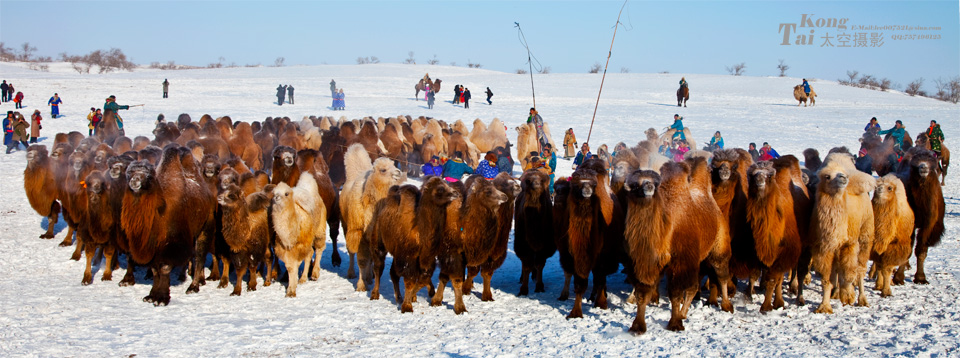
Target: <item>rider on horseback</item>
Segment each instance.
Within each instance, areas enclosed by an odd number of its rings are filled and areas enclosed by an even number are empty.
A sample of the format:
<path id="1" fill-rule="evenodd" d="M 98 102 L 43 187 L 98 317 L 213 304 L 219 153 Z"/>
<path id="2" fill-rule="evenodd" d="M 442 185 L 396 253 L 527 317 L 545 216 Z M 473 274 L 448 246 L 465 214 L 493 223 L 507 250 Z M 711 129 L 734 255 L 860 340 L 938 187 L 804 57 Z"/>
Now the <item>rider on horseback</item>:
<path id="1" fill-rule="evenodd" d="M 686 82 L 685 77 L 682 77 L 680 81 L 679 82 L 681 88 L 686 88 L 688 85 L 687 80 Z"/>

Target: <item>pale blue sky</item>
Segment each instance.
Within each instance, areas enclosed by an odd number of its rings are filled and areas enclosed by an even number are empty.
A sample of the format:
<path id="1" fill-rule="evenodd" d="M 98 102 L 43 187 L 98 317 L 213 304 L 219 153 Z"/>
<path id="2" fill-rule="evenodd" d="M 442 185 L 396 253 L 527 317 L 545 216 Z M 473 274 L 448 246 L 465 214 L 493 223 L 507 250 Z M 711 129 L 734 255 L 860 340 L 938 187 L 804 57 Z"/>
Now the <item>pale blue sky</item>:
<path id="1" fill-rule="evenodd" d="M 376 56 L 383 62 L 401 63 L 411 50 L 420 64 L 436 55 L 441 64 L 465 66 L 468 60 L 489 69 L 509 72 L 526 67 L 526 54 L 519 42 L 514 22 L 519 22 L 537 59 L 554 72 L 585 73 L 594 62 L 604 63 L 621 1 L 144 1 L 22 1 L 0 0 L 0 38 L 9 48 L 28 42 L 37 47 L 39 55 L 55 56 L 59 53 L 84 54 L 96 49 L 121 48 L 135 63 L 168 62 L 203 66 L 224 57 L 226 63 L 271 65 L 277 57 L 285 57 L 287 65 L 308 64 L 353 64 L 358 56 Z M 928 91 L 934 78 L 960 75 L 960 5 L 955 1 L 629 1 L 625 10 L 608 71 L 615 73 L 624 67 L 635 73 L 668 71 L 679 74 L 724 74 L 726 66 L 745 61 L 747 76 L 776 75 L 778 59 L 785 59 L 791 76 L 837 80 L 849 69 L 886 78 L 903 85 L 918 77 L 926 78 Z M 813 18 L 848 18 L 848 25 L 882 25 L 941 26 L 940 31 L 872 30 L 846 29 L 848 34 L 882 32 L 884 43 L 881 47 L 851 48 L 821 47 L 823 35 L 837 36 L 837 28 L 816 28 L 813 46 L 781 45 L 780 23 L 800 23 L 802 14 L 813 14 Z M 894 40 L 893 35 L 940 35 L 940 39 Z M 800 34 L 810 33 L 808 28 L 798 28 Z"/>

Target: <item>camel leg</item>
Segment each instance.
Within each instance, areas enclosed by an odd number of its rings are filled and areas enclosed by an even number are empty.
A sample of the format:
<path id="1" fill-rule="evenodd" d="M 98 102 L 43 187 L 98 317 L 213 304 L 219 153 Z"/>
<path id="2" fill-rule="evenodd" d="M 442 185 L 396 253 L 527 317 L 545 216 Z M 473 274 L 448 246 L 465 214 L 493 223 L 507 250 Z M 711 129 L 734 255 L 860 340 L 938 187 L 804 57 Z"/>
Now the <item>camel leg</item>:
<path id="1" fill-rule="evenodd" d="M 439 275 L 439 282 L 434 295 L 431 302 L 430 306 L 440 306 L 442 302 L 444 290 L 445 290 L 447 282 L 450 282 L 450 277 L 446 274 L 441 272 Z"/>
<path id="2" fill-rule="evenodd" d="M 296 297 L 296 289 L 298 284 L 300 280 L 299 273 L 299 267 L 302 261 L 296 261 L 292 260 L 285 260 L 288 278 L 288 286 L 285 297 L 293 298 Z"/>
<path id="3" fill-rule="evenodd" d="M 374 261 L 373 265 L 373 269 L 374 283 L 370 295 L 370 300 L 379 300 L 380 296 L 380 289 L 381 279 L 385 264 L 384 259 L 379 259 L 379 258 Z"/>
<path id="4" fill-rule="evenodd" d="M 168 304 L 170 299 L 170 293 L 169 289 L 170 281 L 170 275 L 173 268 L 169 265 L 164 264 L 157 267 L 152 267 L 150 271 L 153 271 L 153 285 L 149 294 L 143 298 L 143 301 L 152 303 L 156 306 L 164 306 Z"/>
<path id="5" fill-rule="evenodd" d="M 857 305 L 861 307 L 867 307 L 869 306 L 864 290 L 865 282 L 864 284 L 865 278 L 863 274 L 858 273 L 856 281 L 858 288 L 858 298 Z"/>
<path id="6" fill-rule="evenodd" d="M 419 288 L 418 284 L 412 280 L 406 279 L 408 280 L 404 280 L 405 297 L 404 298 L 401 307 L 401 313 L 413 312 L 412 303 L 412 297 L 416 297 L 416 292 Z"/>
<path id="7" fill-rule="evenodd" d="M 568 319 L 573 318 L 582 318 L 582 302 L 584 295 L 586 291 L 587 283 L 587 278 L 574 277 L 574 282 L 575 300 L 573 308 L 566 318 Z"/>
<path id="8" fill-rule="evenodd" d="M 636 334 L 641 334 L 645 333 L 647 329 L 645 321 L 645 310 L 651 295 L 650 291 L 655 289 L 655 287 L 641 284 L 636 284 L 634 290 L 637 295 L 637 314 L 629 330 Z"/>
<path id="9" fill-rule="evenodd" d="M 470 294 L 473 286 L 475 277 L 480 273 L 480 266 L 471 266 L 467 268 L 467 276 L 463 283 L 462 289 L 464 294 Z"/>
<path id="10" fill-rule="evenodd" d="M 682 309 L 684 298 L 685 293 L 678 293 L 676 294 L 672 294 L 670 298 L 671 304 L 671 317 L 668 323 L 666 328 L 671 331 L 683 331 L 684 327 L 682 321 L 683 318 Z M 695 292 L 691 292 L 691 295 Z"/>
<path id="11" fill-rule="evenodd" d="M 45 233 L 40 235 L 40 239 L 51 239 L 55 236 L 54 231 L 56 225 L 59 219 L 59 215 L 61 210 L 58 202 L 54 201 L 51 206 L 51 210 L 47 217 L 48 219 L 48 227 Z"/>
<path id="12" fill-rule="evenodd" d="M 833 312 L 830 302 L 833 285 L 832 279 L 833 273 L 832 271 L 833 253 L 825 253 L 825 257 L 823 258 L 824 266 L 819 268 L 820 270 L 823 294 L 821 303 L 815 312 L 816 313 L 823 313 L 832 314 Z"/>
<path id="13" fill-rule="evenodd" d="M 522 264 L 521 277 L 520 282 L 521 280 L 521 286 L 519 291 L 518 296 L 525 296 L 529 294 L 529 290 L 528 286 L 529 278 L 531 271 L 531 267 L 527 264 Z M 569 275 L 566 279 L 569 284 Z"/>
<path id="14" fill-rule="evenodd" d="M 78 262 L 84 249 L 84 240 L 81 239 L 79 234 L 78 232 L 78 237 L 75 251 L 72 254 L 70 259 Z"/>
<path id="15" fill-rule="evenodd" d="M 96 245 L 85 245 L 86 247 L 84 251 L 86 259 L 84 275 L 81 284 L 85 286 L 92 284 L 92 263 L 93 259 L 96 254 Z M 82 246 L 78 244 L 78 247 Z"/>
<path id="16" fill-rule="evenodd" d="M 243 277 L 246 273 L 248 269 L 248 261 L 243 254 L 239 254 L 234 266 L 235 274 L 236 278 L 231 296 L 240 296 L 242 291 Z M 229 282 L 229 270 L 228 261 L 224 259 L 224 270 L 222 276 L 227 278 L 226 282 Z M 256 277 L 252 273 L 249 279 L 255 283 Z M 223 282 L 222 277 L 220 282 Z"/>
<path id="17" fill-rule="evenodd" d="M 917 268 L 914 278 L 913 282 L 916 284 L 929 284 L 926 278 L 924 270 L 924 264 L 928 249 L 925 245 L 920 245 L 918 239 L 918 244 L 916 248 Z"/>
<path id="18" fill-rule="evenodd" d="M 892 296 L 891 282 L 891 278 L 893 267 L 887 267 L 879 270 L 878 287 L 881 291 L 881 297 L 888 297 Z"/>
<path id="19" fill-rule="evenodd" d="M 494 271 L 493 268 L 486 268 L 486 267 L 481 270 L 481 275 L 483 279 L 483 290 L 481 300 L 486 302 L 490 302 L 494 301 L 492 294 L 491 288 L 491 284 L 492 276 Z M 466 295 L 466 289 L 464 289 Z"/>
<path id="20" fill-rule="evenodd" d="M 349 253 L 349 264 L 348 268 L 347 277 L 348 279 L 352 279 L 357 277 L 356 268 L 356 254 L 354 253 Z"/>
<path id="21" fill-rule="evenodd" d="M 594 307 L 602 309 L 607 309 L 608 307 L 607 303 L 606 288 L 606 276 L 602 274 L 598 274 L 594 273 L 594 282 L 593 286 L 594 296 Z"/>
<path id="22" fill-rule="evenodd" d="M 564 285 L 562 289 L 561 293 L 558 299 L 560 301 L 565 301 L 568 299 L 569 295 L 569 291 L 570 283 L 572 277 L 572 273 L 564 272 Z"/>
<path id="23" fill-rule="evenodd" d="M 235 257 L 234 259 L 224 256 L 219 257 L 219 261 L 223 262 L 223 274 L 221 274 L 219 278 L 218 289 L 226 288 L 229 284 L 229 274 L 231 265 L 231 261 L 235 262 L 240 258 L 236 258 L 237 254 L 230 254 Z M 212 271 L 216 270 L 217 262 L 217 257 L 215 257 L 214 261 L 214 268 L 212 268 Z M 238 275 L 236 281 L 238 284 L 241 280 L 241 276 Z M 233 265 L 236 270 L 238 265 Z"/>
<path id="24" fill-rule="evenodd" d="M 59 245 L 61 247 L 65 247 L 69 246 L 73 244 L 74 237 L 76 230 L 76 228 L 72 225 L 68 225 L 68 230 L 67 234 L 64 239 Z"/>
<path id="25" fill-rule="evenodd" d="M 546 263 L 539 263 L 534 268 L 534 273 L 536 277 L 535 282 L 536 282 L 536 286 L 534 291 L 535 293 L 540 292 L 545 292 L 543 277 L 543 270 Z"/>
<path id="26" fill-rule="evenodd" d="M 119 286 L 123 287 L 132 286 L 135 284 L 135 275 L 134 277 L 135 269 L 135 264 L 134 260 L 131 255 L 127 254 L 127 268 L 124 277 L 120 280 Z"/>
<path id="27" fill-rule="evenodd" d="M 389 272 L 394 290 L 395 294 L 395 301 L 399 303 L 399 302 L 403 301 L 402 292 L 399 287 L 400 281 L 400 277 L 396 270 L 396 260 L 394 260 L 390 268 Z"/>
<path id="28" fill-rule="evenodd" d="M 101 280 L 104 281 L 112 281 L 113 266 L 117 257 L 116 252 L 116 247 L 109 243 L 103 247 L 103 251 L 105 258 L 105 265 Z"/>
<path id="29" fill-rule="evenodd" d="M 779 309 L 784 307 L 785 303 L 783 299 L 783 292 L 782 288 L 783 280 L 782 274 L 776 274 L 775 277 L 776 283 L 774 287 L 775 292 L 775 296 L 773 304 L 773 309 Z"/>
<path id="30" fill-rule="evenodd" d="M 463 301 L 463 289 L 464 279 L 460 277 L 452 278 L 451 284 L 454 294 L 455 298 L 454 311 L 457 315 L 467 312 L 465 305 Z"/>
<path id="31" fill-rule="evenodd" d="M 893 276 L 891 283 L 894 285 L 904 285 L 905 283 L 905 272 L 907 268 L 908 264 L 906 263 L 904 264 L 899 266 Z"/>

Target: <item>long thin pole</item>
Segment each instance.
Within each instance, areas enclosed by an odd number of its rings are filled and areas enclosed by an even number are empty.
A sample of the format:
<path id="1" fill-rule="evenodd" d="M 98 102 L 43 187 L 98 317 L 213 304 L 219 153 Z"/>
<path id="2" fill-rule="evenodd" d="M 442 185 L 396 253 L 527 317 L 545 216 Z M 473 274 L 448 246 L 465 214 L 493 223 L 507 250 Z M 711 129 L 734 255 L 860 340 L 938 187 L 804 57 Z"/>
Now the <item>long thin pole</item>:
<path id="1" fill-rule="evenodd" d="M 618 15 L 617 21 L 615 25 L 615 28 L 610 48 L 604 69 L 604 71 L 601 82 L 600 89 L 598 92 L 598 96 L 593 114 L 589 131 L 586 143 L 589 143 L 590 138 L 592 134 L 592 130 L 594 123 L 599 103 L 601 93 L 610 58 L 612 54 L 612 50 L 615 39 L 616 33 L 620 23 L 620 17 L 625 6 L 628 0 L 625 0 Z"/>
<path id="2" fill-rule="evenodd" d="M 516 27 L 517 27 L 521 37 L 524 45 L 528 52 L 528 60 L 529 70 L 531 85 L 531 89 L 533 101 L 533 107 L 536 108 L 535 97 L 534 83 L 533 79 L 532 60 L 532 55 L 524 35 L 523 36 L 522 30 L 518 22 L 515 22 Z"/>

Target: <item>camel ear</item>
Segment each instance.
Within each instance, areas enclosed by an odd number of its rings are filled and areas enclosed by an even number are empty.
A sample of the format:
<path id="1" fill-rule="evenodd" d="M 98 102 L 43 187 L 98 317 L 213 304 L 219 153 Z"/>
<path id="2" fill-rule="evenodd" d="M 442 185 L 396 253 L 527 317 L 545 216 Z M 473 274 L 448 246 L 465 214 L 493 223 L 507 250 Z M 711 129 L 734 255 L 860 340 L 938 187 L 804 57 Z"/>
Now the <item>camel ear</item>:
<path id="1" fill-rule="evenodd" d="M 264 186 L 263 191 L 265 193 L 272 193 L 276 186 L 275 184 L 266 184 L 268 185 Z"/>

